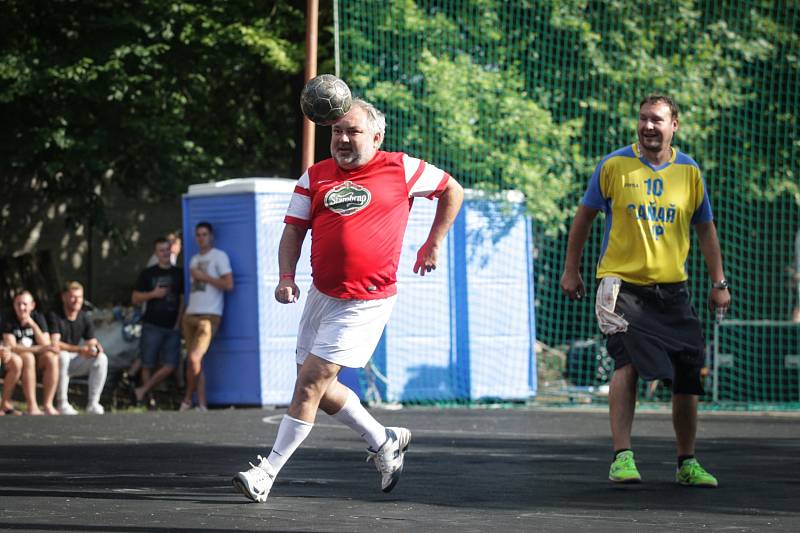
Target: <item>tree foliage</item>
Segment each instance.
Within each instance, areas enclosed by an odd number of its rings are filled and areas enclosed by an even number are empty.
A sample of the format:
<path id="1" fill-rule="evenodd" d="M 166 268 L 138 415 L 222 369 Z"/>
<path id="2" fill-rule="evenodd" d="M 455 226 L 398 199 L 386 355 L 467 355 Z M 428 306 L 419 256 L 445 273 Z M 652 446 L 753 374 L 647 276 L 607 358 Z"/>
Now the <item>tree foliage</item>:
<path id="1" fill-rule="evenodd" d="M 345 25 L 344 46 L 362 61 L 345 61 L 347 79 L 385 110 L 390 118 L 386 144 L 392 149 L 402 150 L 434 162 L 468 185 L 492 191 L 513 188 L 524 192 L 529 211 L 542 226 L 555 230 L 562 228 L 568 208 L 561 200 L 575 190 L 578 179 L 587 169 L 578 142 L 582 123 L 580 117 L 556 122 L 527 82 L 523 62 L 523 36 L 517 23 L 511 20 L 503 2 L 428 3 L 398 0 L 389 4 L 384 13 L 370 4 L 343 2 L 345 14 L 360 22 L 353 27 Z"/>
<path id="2" fill-rule="evenodd" d="M 187 184 L 255 172 L 287 173 L 295 145 L 298 116 L 295 94 L 302 83 L 304 16 L 301 2 L 241 0 L 200 2 L 161 0 L 33 1 L 11 0 L 4 2 L 0 52 L 0 147 L 0 178 L 3 184 L 2 211 L 8 214 L 18 205 L 30 206 L 10 225 L 7 216 L 0 234 L 24 227 L 49 211 L 64 214 L 73 229 L 89 225 L 123 238 L 123 231 L 111 222 L 113 193 L 147 202 L 178 197 Z"/>
<path id="3" fill-rule="evenodd" d="M 676 143 L 699 159 L 706 174 L 718 177 L 727 189 L 740 188 L 750 197 L 761 198 L 776 190 L 791 191 L 800 206 L 798 181 L 792 168 L 800 156 L 797 144 L 784 146 L 775 158 L 774 143 L 786 144 L 785 139 L 798 137 L 796 124 L 800 63 L 800 35 L 791 22 L 799 19 L 797 6 L 772 1 L 700 2 L 693 0 L 663 0 L 646 4 L 636 4 L 622 0 L 594 1 L 575 0 L 553 3 L 551 23 L 554 28 L 567 32 L 566 39 L 579 44 L 575 61 L 565 61 L 567 78 L 582 77 L 592 82 L 590 91 L 573 91 L 562 112 L 566 117 L 582 106 L 613 132 L 615 145 L 628 142 L 634 125 L 637 96 L 650 92 L 670 93 L 681 105 L 681 126 Z M 601 144 L 585 147 L 591 152 L 603 151 L 606 139 L 599 139 Z M 653 24 L 665 13 L 671 13 L 667 24 Z M 762 136 L 774 128 L 777 134 L 768 140 Z"/>

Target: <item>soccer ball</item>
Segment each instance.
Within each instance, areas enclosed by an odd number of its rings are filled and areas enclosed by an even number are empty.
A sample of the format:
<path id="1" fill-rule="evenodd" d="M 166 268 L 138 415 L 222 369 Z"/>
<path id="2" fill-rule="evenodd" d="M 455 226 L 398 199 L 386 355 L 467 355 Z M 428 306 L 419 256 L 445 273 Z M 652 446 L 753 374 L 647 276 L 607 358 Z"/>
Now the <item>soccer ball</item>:
<path id="1" fill-rule="evenodd" d="M 330 125 L 343 116 L 350 110 L 352 99 L 350 89 L 344 81 L 332 74 L 322 74 L 308 81 L 302 91 L 300 99 L 301 110 L 308 119 L 319 125 L 325 126 Z"/>

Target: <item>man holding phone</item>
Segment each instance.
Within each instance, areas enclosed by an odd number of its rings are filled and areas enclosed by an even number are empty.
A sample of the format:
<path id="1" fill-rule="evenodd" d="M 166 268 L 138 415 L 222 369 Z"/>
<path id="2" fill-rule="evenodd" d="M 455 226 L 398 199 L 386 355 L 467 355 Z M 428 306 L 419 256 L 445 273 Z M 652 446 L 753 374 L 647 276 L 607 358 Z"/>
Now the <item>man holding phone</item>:
<path id="1" fill-rule="evenodd" d="M 157 264 L 144 269 L 139 276 L 132 294 L 132 304 L 137 305 L 147 302 L 146 310 L 142 318 L 142 332 L 140 342 L 140 352 L 142 363 L 142 381 L 139 387 L 133 389 L 136 403 L 142 402 L 153 388 L 167 377 L 179 366 L 181 350 L 180 326 L 183 309 L 183 298 L 184 286 L 182 269 L 172 265 L 170 243 L 166 237 L 160 237 L 154 241 L 154 254 L 158 260 Z"/>

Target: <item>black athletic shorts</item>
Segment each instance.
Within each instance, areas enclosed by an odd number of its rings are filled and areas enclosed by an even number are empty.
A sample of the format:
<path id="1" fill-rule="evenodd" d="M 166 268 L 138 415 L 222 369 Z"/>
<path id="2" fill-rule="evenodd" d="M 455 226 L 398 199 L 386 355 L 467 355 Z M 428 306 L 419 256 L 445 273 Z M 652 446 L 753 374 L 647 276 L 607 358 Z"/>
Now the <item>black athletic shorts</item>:
<path id="1" fill-rule="evenodd" d="M 643 286 L 631 284 L 623 281 L 615 304 L 615 314 L 622 316 L 629 324 L 627 331 L 610 335 L 607 339 L 607 348 L 615 363 L 615 369 L 632 363 L 640 377 L 646 381 L 661 380 L 671 386 L 674 393 L 704 395 L 700 372 L 705 362 L 703 333 L 700 321 L 690 301 L 690 297 L 686 282 Z"/>

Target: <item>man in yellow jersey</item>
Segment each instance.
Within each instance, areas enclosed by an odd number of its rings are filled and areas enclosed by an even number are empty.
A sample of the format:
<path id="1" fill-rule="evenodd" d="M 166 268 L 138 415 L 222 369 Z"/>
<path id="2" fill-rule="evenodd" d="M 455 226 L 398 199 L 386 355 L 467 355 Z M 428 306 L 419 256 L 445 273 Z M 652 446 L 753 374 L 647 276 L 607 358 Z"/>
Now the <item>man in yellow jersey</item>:
<path id="1" fill-rule="evenodd" d="M 592 223 L 599 211 L 605 212 L 605 230 L 597 272 L 599 283 L 596 302 L 598 323 L 607 340 L 608 350 L 615 360 L 615 370 L 610 383 L 609 407 L 612 437 L 615 452 L 609 475 L 611 481 L 621 483 L 641 482 L 631 447 L 631 432 L 635 409 L 637 380 L 662 380 L 672 386 L 672 415 L 678 454 L 677 482 L 684 486 L 717 487 L 717 479 L 702 468 L 694 456 L 698 397 L 704 393 L 699 373 L 704 362 L 704 341 L 700 321 L 691 303 L 687 287 L 686 261 L 690 245 L 689 226 L 695 228 L 710 276 L 709 309 L 723 315 L 730 306 L 731 299 L 724 273 L 719 243 L 704 181 L 696 161 L 671 146 L 678 124 L 678 107 L 669 96 L 651 94 L 641 102 L 637 130 L 638 142 L 609 154 L 596 167 L 570 230 L 561 288 L 572 301 L 585 297 L 585 287 L 579 272 L 580 258 Z"/>

